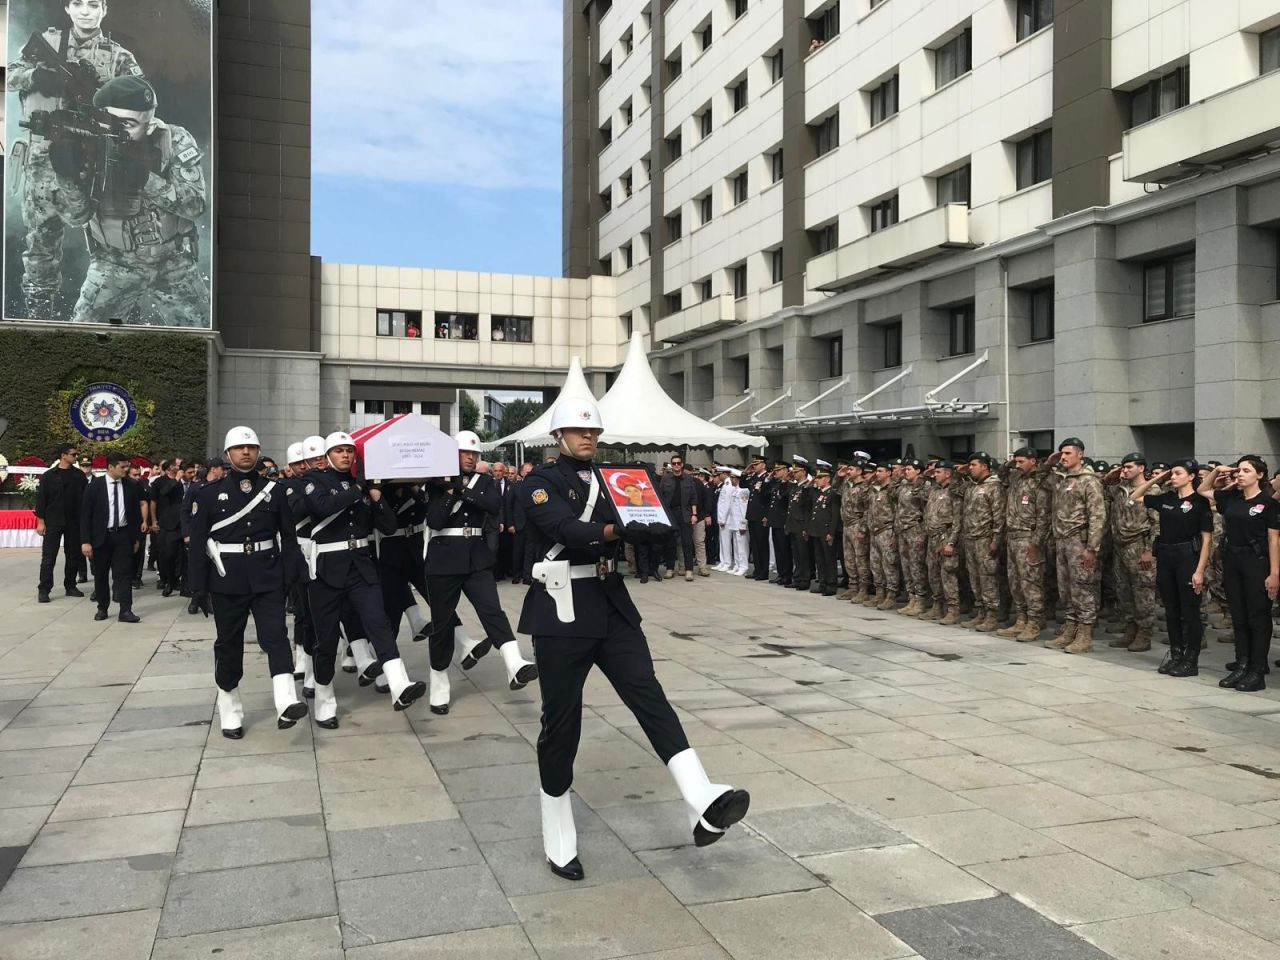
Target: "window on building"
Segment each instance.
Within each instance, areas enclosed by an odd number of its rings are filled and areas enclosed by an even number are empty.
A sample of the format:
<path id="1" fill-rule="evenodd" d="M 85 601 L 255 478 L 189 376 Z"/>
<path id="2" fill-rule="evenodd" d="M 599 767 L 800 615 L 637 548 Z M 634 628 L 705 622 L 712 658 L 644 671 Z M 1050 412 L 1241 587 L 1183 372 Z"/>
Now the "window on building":
<path id="1" fill-rule="evenodd" d="M 623 270 L 630 269 L 633 265 L 633 248 L 631 243 L 625 243 L 620 248 L 620 252 L 622 263 Z"/>
<path id="2" fill-rule="evenodd" d="M 632 99 L 628 98 L 621 106 L 620 111 L 624 128 L 632 126 L 634 116 L 633 103 Z"/>
<path id="3" fill-rule="evenodd" d="M 713 114 L 712 105 L 708 103 L 696 116 L 700 140 L 708 137 L 712 133 L 713 127 Z"/>
<path id="4" fill-rule="evenodd" d="M 1191 316 L 1195 313 L 1195 254 L 1192 252 L 1144 264 L 1144 322 Z"/>
<path id="5" fill-rule="evenodd" d="M 768 159 L 771 183 L 776 183 L 782 180 L 784 175 L 783 150 L 780 148 L 768 154 Z"/>
<path id="6" fill-rule="evenodd" d="M 704 302 L 712 298 L 712 279 L 708 276 L 699 281 L 696 285 L 698 292 L 699 302 Z"/>
<path id="7" fill-rule="evenodd" d="M 814 148 L 815 157 L 820 157 L 833 150 L 839 146 L 839 115 L 838 111 L 825 118 L 809 125 Z"/>
<path id="8" fill-rule="evenodd" d="M 898 193 L 883 199 L 873 204 L 868 207 L 870 232 L 875 233 L 898 223 Z"/>
<path id="9" fill-rule="evenodd" d="M 604 213 L 610 212 L 612 208 L 612 188 L 605 188 L 599 195 L 601 206 Z"/>
<path id="10" fill-rule="evenodd" d="M 783 57 L 783 51 L 778 49 L 766 56 L 767 67 L 770 84 L 776 83 L 782 79 L 784 62 Z"/>
<path id="11" fill-rule="evenodd" d="M 1016 188 L 1019 190 L 1050 179 L 1052 175 L 1052 130 L 1043 130 L 1015 144 L 1016 160 Z"/>
<path id="12" fill-rule="evenodd" d="M 434 314 L 435 326 L 435 339 L 446 339 L 476 340 L 478 336 L 478 315 L 473 313 L 442 312 L 438 311 Z"/>
<path id="13" fill-rule="evenodd" d="M 647 260 L 651 255 L 652 246 L 651 237 L 651 231 L 645 230 L 640 233 L 640 260 Z"/>
<path id="14" fill-rule="evenodd" d="M 680 76 L 682 72 L 682 61 L 681 50 L 677 49 L 672 55 L 665 59 L 664 64 L 664 85 L 668 85 Z"/>
<path id="15" fill-rule="evenodd" d="M 397 416 L 399 415 L 408 414 L 413 412 L 413 401 L 392 401 L 392 414 Z"/>
<path id="16" fill-rule="evenodd" d="M 431 416 L 439 416 L 440 412 L 440 403 L 437 401 L 424 401 L 419 403 L 419 413 Z"/>
<path id="17" fill-rule="evenodd" d="M 682 311 L 682 292 L 678 290 L 676 292 L 665 294 L 663 303 L 665 315 L 671 315 Z"/>
<path id="18" fill-rule="evenodd" d="M 705 52 L 712 44 L 713 36 L 711 19 L 709 18 L 703 25 L 695 31 L 696 40 L 700 52 Z"/>
<path id="19" fill-rule="evenodd" d="M 1039 431 L 1028 431 L 1024 432 L 1025 445 L 1036 451 L 1041 455 L 1046 455 L 1054 451 L 1055 447 L 1054 440 L 1054 432 L 1050 430 L 1043 430 Z"/>
<path id="20" fill-rule="evenodd" d="M 1280 68 L 1280 26 L 1259 34 L 1259 53 L 1260 73 L 1265 74 Z"/>
<path id="21" fill-rule="evenodd" d="M 950 308 L 947 312 L 949 340 L 949 356 L 959 356 L 973 353 L 975 349 L 975 316 L 973 302 Z"/>
<path id="22" fill-rule="evenodd" d="M 1016 34 L 1019 41 L 1048 26 L 1054 21 L 1054 0 L 1017 0 L 1016 19 Z"/>
<path id="23" fill-rule="evenodd" d="M 712 194 L 709 192 L 696 200 L 699 216 L 699 225 L 703 225 L 710 222 L 713 216 L 713 201 Z"/>
<path id="24" fill-rule="evenodd" d="M 975 452 L 976 436 L 971 434 L 969 435 L 958 435 L 942 438 L 947 448 L 947 458 L 956 463 L 963 463 L 971 453 Z"/>
<path id="25" fill-rule="evenodd" d="M 748 196 L 748 175 L 745 169 L 730 178 L 730 183 L 732 200 L 732 204 L 736 206 L 746 201 Z"/>
<path id="26" fill-rule="evenodd" d="M 744 78 L 730 88 L 730 93 L 732 108 L 732 112 L 735 114 L 746 108 L 748 101 L 748 88 L 747 79 Z"/>
<path id="27" fill-rule="evenodd" d="M 650 106 L 652 102 L 652 86 L 651 81 L 647 80 L 641 84 L 640 93 L 639 108 L 642 111 Z"/>
<path id="28" fill-rule="evenodd" d="M 1054 339 L 1054 289 L 1052 285 L 1029 290 L 1029 340 L 1034 343 Z"/>
<path id="29" fill-rule="evenodd" d="M 902 323 L 900 319 L 880 325 L 881 341 L 882 346 L 881 357 L 881 368 L 892 368 L 901 366 L 902 360 Z"/>
<path id="30" fill-rule="evenodd" d="M 648 4 L 643 9 L 640 16 L 643 29 L 647 33 L 651 30 L 652 18 L 652 4 Z"/>
<path id="31" fill-rule="evenodd" d="M 500 342 L 533 343 L 533 318 L 525 316 L 492 315 L 491 339 Z"/>
<path id="32" fill-rule="evenodd" d="M 827 354 L 828 378 L 843 377 L 843 336 L 836 336 L 827 339 Z"/>
<path id="33" fill-rule="evenodd" d="M 383 310 L 379 308 L 376 312 L 376 332 L 378 336 L 391 337 L 420 338 L 422 330 L 422 315 L 420 311 Z"/>
<path id="34" fill-rule="evenodd" d="M 599 65 L 602 81 L 611 77 L 613 70 L 612 54 L 609 53 L 601 60 Z"/>
<path id="35" fill-rule="evenodd" d="M 748 6 L 748 0 L 730 0 L 731 13 L 734 20 L 740 19 L 747 12 Z"/>
<path id="36" fill-rule="evenodd" d="M 624 56 L 628 56 L 633 52 L 634 42 L 634 35 L 633 28 L 627 28 L 622 35 L 620 39 L 620 47 Z"/>
<path id="37" fill-rule="evenodd" d="M 604 121 L 606 122 L 598 129 L 602 147 L 611 144 L 612 140 L 612 119 Z"/>
<path id="38" fill-rule="evenodd" d="M 782 283 L 784 274 L 784 258 L 783 249 L 780 247 L 768 252 L 769 263 L 770 267 L 770 278 L 772 284 Z"/>
<path id="39" fill-rule="evenodd" d="M 671 243 L 679 240 L 682 236 L 682 212 L 678 209 L 676 212 L 665 217 L 666 239 L 667 243 Z"/>
<path id="40" fill-rule="evenodd" d="M 1130 126 L 1136 126 L 1183 107 L 1189 103 L 1189 81 L 1190 69 L 1187 64 L 1174 69 L 1142 85 L 1132 92 L 1130 102 Z"/>
<path id="41" fill-rule="evenodd" d="M 613 276 L 613 262 L 611 256 L 606 256 L 598 259 L 598 275 L 605 276 Z"/>
<path id="42" fill-rule="evenodd" d="M 747 281 L 748 277 L 747 264 L 744 262 L 730 268 L 730 274 L 734 299 L 741 299 L 747 295 Z"/>
<path id="43" fill-rule="evenodd" d="M 682 155 L 682 136 L 681 131 L 677 130 L 676 132 L 665 138 L 664 142 L 666 154 L 666 161 L 668 165 L 679 159 Z"/>
<path id="44" fill-rule="evenodd" d="M 972 38 L 971 29 L 966 27 L 960 34 L 934 50 L 935 87 L 940 88 L 972 70 Z"/>
<path id="45" fill-rule="evenodd" d="M 620 315 L 619 319 L 622 327 L 625 339 L 629 340 L 633 332 L 633 316 L 631 312 Z"/>
<path id="46" fill-rule="evenodd" d="M 899 81 L 898 74 L 894 75 L 869 92 L 870 120 L 872 127 L 897 114 L 899 109 Z"/>
<path id="47" fill-rule="evenodd" d="M 642 185 L 651 182 L 651 171 L 652 167 L 651 160 L 651 154 L 646 154 L 640 159 L 640 164 L 643 178 Z"/>
<path id="48" fill-rule="evenodd" d="M 838 245 L 838 221 L 832 221 L 831 223 L 806 231 L 810 243 L 811 255 L 816 257 L 835 249 Z"/>
<path id="49" fill-rule="evenodd" d="M 624 199 L 630 198 L 633 194 L 634 180 L 633 173 L 629 170 L 622 174 L 620 178 L 620 185 Z"/>
<path id="50" fill-rule="evenodd" d="M 366 400 L 364 403 L 364 413 L 369 414 L 384 415 L 384 401 L 380 400 Z"/>
<path id="51" fill-rule="evenodd" d="M 962 203 L 967 206 L 970 202 L 970 164 L 965 165 L 936 178 L 936 201 L 938 206 L 953 203 Z"/>
<path id="52" fill-rule="evenodd" d="M 839 0 L 834 0 L 822 10 L 808 18 L 811 39 L 810 52 L 835 38 L 840 33 L 840 7 Z"/>

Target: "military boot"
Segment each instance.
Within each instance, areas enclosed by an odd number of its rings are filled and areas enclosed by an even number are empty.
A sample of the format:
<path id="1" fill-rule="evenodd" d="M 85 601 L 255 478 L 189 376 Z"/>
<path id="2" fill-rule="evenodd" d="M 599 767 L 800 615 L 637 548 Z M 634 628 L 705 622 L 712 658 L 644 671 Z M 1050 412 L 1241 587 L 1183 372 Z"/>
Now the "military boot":
<path id="1" fill-rule="evenodd" d="M 1137 624 L 1129 623 L 1123 631 L 1123 635 L 1115 637 L 1108 642 L 1108 646 L 1112 648 L 1128 648 L 1134 642 L 1137 631 Z M 1113 631 L 1118 633 L 1121 631 Z"/>
<path id="2" fill-rule="evenodd" d="M 1022 631 L 1014 638 L 1017 642 L 1022 643 L 1037 641 L 1039 638 L 1044 626 L 1042 622 L 1029 618 L 1025 622 Z"/>
<path id="3" fill-rule="evenodd" d="M 954 625 L 959 624 L 960 614 L 958 605 L 951 605 L 947 607 L 946 614 L 938 622 L 942 625 Z"/>
<path id="4" fill-rule="evenodd" d="M 868 595 L 865 585 L 860 584 L 850 599 L 850 603 L 859 605 L 863 604 L 867 599 Z"/>
<path id="5" fill-rule="evenodd" d="M 1129 652 L 1144 652 L 1151 650 L 1151 636 L 1149 630 L 1135 628 L 1135 634 L 1133 640 L 1127 648 Z"/>
<path id="6" fill-rule="evenodd" d="M 885 598 L 885 590 L 877 588 L 873 593 L 869 594 L 867 599 L 864 605 L 872 609 L 878 609 Z"/>
<path id="7" fill-rule="evenodd" d="M 839 600 L 850 601 L 853 597 L 855 592 L 851 587 L 839 593 L 835 596 Z"/>
<path id="8" fill-rule="evenodd" d="M 1046 648 L 1063 650 L 1074 641 L 1077 630 L 1077 624 L 1073 621 L 1064 621 L 1058 634 L 1046 644 Z"/>
<path id="9" fill-rule="evenodd" d="M 895 609 L 897 601 L 895 596 L 891 593 L 885 592 L 882 598 L 875 608 L 882 611 L 891 611 Z"/>
<path id="10" fill-rule="evenodd" d="M 1015 638 L 1025 629 L 1027 622 L 1027 618 L 1025 614 L 1019 614 L 1013 624 L 1005 628 L 996 631 L 997 636 L 1008 638 Z"/>
<path id="11" fill-rule="evenodd" d="M 906 617 L 917 617 L 921 611 L 921 602 L 917 597 L 911 596 L 907 605 L 898 612 Z"/>
<path id="12" fill-rule="evenodd" d="M 976 604 L 972 610 L 972 614 L 971 618 L 960 622 L 962 627 L 970 629 L 974 628 L 984 620 L 986 616 L 985 608 Z"/>
<path id="13" fill-rule="evenodd" d="M 1088 624 L 1077 624 L 1074 639 L 1063 651 L 1069 654 L 1082 654 L 1091 652 L 1093 648 L 1092 634 L 1094 625 Z"/>
<path id="14" fill-rule="evenodd" d="M 992 633 L 998 630 L 1000 622 L 995 613 L 989 613 L 984 620 L 973 628 L 976 631 L 982 633 Z"/>
<path id="15" fill-rule="evenodd" d="M 937 601 L 930 601 L 927 606 L 923 606 L 917 618 L 925 622 L 933 622 L 938 620 L 941 616 L 940 605 Z"/>

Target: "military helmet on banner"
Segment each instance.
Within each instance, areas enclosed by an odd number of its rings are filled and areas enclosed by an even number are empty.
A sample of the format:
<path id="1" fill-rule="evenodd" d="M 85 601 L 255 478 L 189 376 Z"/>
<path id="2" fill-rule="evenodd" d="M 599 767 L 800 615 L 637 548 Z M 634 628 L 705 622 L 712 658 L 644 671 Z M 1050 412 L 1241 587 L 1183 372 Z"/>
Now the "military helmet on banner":
<path id="1" fill-rule="evenodd" d="M 237 426 L 230 429 L 225 436 L 224 450 L 229 450 L 235 447 L 244 446 L 260 446 L 259 438 L 254 430 L 246 426 Z"/>
<path id="2" fill-rule="evenodd" d="M 306 457 L 303 451 L 303 446 L 302 442 L 296 442 L 289 445 L 287 449 L 287 463 L 292 464 L 302 462 Z"/>
<path id="3" fill-rule="evenodd" d="M 348 432 L 336 431 L 329 434 L 324 440 L 324 452 L 328 452 L 336 447 L 343 446 L 355 446 L 355 442 Z"/>
<path id="4" fill-rule="evenodd" d="M 560 399 L 553 407 L 549 428 L 552 433 L 558 430 L 569 428 L 604 430 L 598 406 L 591 398 L 570 397 Z"/>
<path id="5" fill-rule="evenodd" d="M 322 456 L 326 453 L 325 442 L 324 438 L 318 435 L 311 435 L 304 439 L 301 444 L 303 457 L 306 459 L 311 459 Z"/>
<path id="6" fill-rule="evenodd" d="M 462 430 L 457 433 L 454 438 L 458 445 L 459 452 L 470 452 L 481 453 L 481 442 L 479 437 L 474 431 L 468 430 Z"/>

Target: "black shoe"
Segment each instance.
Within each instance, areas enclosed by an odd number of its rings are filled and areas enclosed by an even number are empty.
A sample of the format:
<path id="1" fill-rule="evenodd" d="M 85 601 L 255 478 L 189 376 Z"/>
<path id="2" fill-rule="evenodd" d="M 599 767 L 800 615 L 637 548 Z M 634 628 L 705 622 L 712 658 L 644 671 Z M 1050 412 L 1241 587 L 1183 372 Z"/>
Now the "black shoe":
<path id="1" fill-rule="evenodd" d="M 1235 688 L 1242 680 L 1248 671 L 1243 666 L 1235 669 L 1220 681 L 1218 685 L 1222 688 Z"/>
<path id="2" fill-rule="evenodd" d="M 88 579 L 87 575 L 78 575 L 77 579 L 77 583 L 87 583 Z"/>
<path id="3" fill-rule="evenodd" d="M 243 726 L 232 729 L 222 729 L 221 733 L 224 738 L 232 740 L 239 740 L 243 738 L 244 734 Z"/>
<path id="4" fill-rule="evenodd" d="M 162 591 L 162 596 L 166 598 L 170 597 L 174 592 L 173 588 L 166 585 Z"/>
<path id="5" fill-rule="evenodd" d="M 448 714 L 450 709 L 449 704 L 446 704 L 440 705 L 430 705 L 429 708 L 431 713 L 438 715 L 443 716 Z"/>
<path id="6" fill-rule="evenodd" d="M 167 588 L 167 584 L 161 580 L 156 580 L 155 589 L 159 590 L 163 590 Z M 137 587 L 141 585 L 141 579 L 134 579 L 134 586 Z"/>
<path id="7" fill-rule="evenodd" d="M 694 828 L 695 844 L 700 847 L 707 846 L 718 841 L 729 827 L 738 822 L 746 815 L 750 802 L 749 792 L 743 790 L 727 790 L 710 805 Z M 701 824 L 703 820 L 715 829 L 708 829 Z"/>
<path id="8" fill-rule="evenodd" d="M 51 599 L 49 593 L 46 591 L 39 591 L 37 599 L 38 603 L 50 603 Z"/>
<path id="9" fill-rule="evenodd" d="M 537 664 L 526 664 L 519 669 L 514 679 L 509 682 L 509 689 L 514 691 L 522 689 L 529 683 L 538 679 L 539 674 Z"/>
<path id="10" fill-rule="evenodd" d="M 65 590 L 66 597 L 83 598 L 85 594 L 75 586 L 68 586 Z"/>
<path id="11" fill-rule="evenodd" d="M 365 668 L 364 672 L 358 677 L 358 685 L 363 688 L 373 683 L 377 676 L 381 675 L 382 671 L 380 663 L 376 660 Z"/>
<path id="12" fill-rule="evenodd" d="M 1264 674 L 1258 670 L 1248 670 L 1235 686 L 1236 692 L 1252 692 L 1264 690 L 1266 685 Z"/>
<path id="13" fill-rule="evenodd" d="M 339 721 L 336 716 L 327 720 L 315 720 L 316 725 L 324 729 L 330 729 L 328 730 L 338 729 L 339 725 Z"/>
<path id="14" fill-rule="evenodd" d="M 1226 664 L 1225 667 L 1228 671 L 1243 670 L 1247 670 L 1248 668 L 1247 663 L 1237 661 L 1233 661 Z M 1268 674 L 1272 671 L 1269 665 L 1265 665 L 1263 671 L 1264 674 Z"/>
<path id="15" fill-rule="evenodd" d="M 296 702 L 285 709 L 285 711 L 278 718 L 277 729 L 289 729 L 296 725 L 297 721 L 306 716 L 308 712 L 307 704 L 300 702 Z"/>
<path id="16" fill-rule="evenodd" d="M 118 617 L 118 622 L 131 623 L 139 623 L 141 618 L 131 611 L 122 611 Z"/>
<path id="17" fill-rule="evenodd" d="M 464 670 L 470 670 L 489 652 L 492 647 L 492 641 L 487 637 L 481 641 L 466 655 L 461 659 L 460 664 Z"/>
<path id="18" fill-rule="evenodd" d="M 1175 677 L 1184 677 L 1199 676 L 1198 663 L 1191 660 L 1180 660 L 1172 663 L 1167 671 L 1165 671 L 1168 676 Z"/>
<path id="19" fill-rule="evenodd" d="M 580 881 L 584 879 L 585 873 L 582 865 L 579 859 L 576 857 L 563 866 L 558 866 L 548 858 L 547 862 L 550 869 L 553 874 L 560 878 L 572 881 Z"/>
<path id="20" fill-rule="evenodd" d="M 410 684 L 393 703 L 393 707 L 395 711 L 401 711 L 406 709 L 423 696 L 426 692 L 426 684 L 421 681 L 417 681 Z"/>
<path id="21" fill-rule="evenodd" d="M 639 578 L 641 584 L 646 584 L 650 581 L 647 575 L 641 575 Z"/>
<path id="22" fill-rule="evenodd" d="M 193 592 L 188 588 L 184 587 L 179 590 L 179 595 L 184 598 L 189 598 L 193 597 Z"/>
<path id="23" fill-rule="evenodd" d="M 309 688 L 303 685 L 302 690 L 302 696 L 306 699 L 314 699 L 315 695 L 315 691 L 314 688 Z"/>
<path id="24" fill-rule="evenodd" d="M 108 613 L 106 608 L 100 608 L 96 612 L 94 616 L 94 621 L 102 621 L 108 619 Z"/>

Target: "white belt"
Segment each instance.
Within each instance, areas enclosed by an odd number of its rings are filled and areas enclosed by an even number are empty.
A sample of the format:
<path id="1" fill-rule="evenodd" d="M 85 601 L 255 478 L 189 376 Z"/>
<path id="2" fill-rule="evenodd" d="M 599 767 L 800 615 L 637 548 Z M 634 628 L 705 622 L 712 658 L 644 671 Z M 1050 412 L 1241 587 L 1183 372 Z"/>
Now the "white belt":
<path id="1" fill-rule="evenodd" d="M 398 528 L 394 533 L 381 535 L 382 539 L 386 539 L 400 536 L 409 537 L 425 531 L 427 529 L 425 523 Z"/>
<path id="2" fill-rule="evenodd" d="M 440 536 L 462 537 L 469 538 L 482 536 L 484 532 L 482 528 L 468 527 L 462 527 L 460 528 L 447 528 L 436 530 L 430 530 L 430 536 L 433 538 Z"/>
<path id="3" fill-rule="evenodd" d="M 357 549 L 368 546 L 372 543 L 372 538 L 351 538 L 347 540 L 328 543 L 313 543 L 312 548 L 314 555 Z"/>
<path id="4" fill-rule="evenodd" d="M 310 549 L 310 546 L 312 542 L 311 538 L 299 536 L 298 541 L 300 547 L 304 552 Z"/>
<path id="5" fill-rule="evenodd" d="M 219 554 L 251 554 L 276 548 L 277 542 L 273 539 L 264 541 L 237 543 L 216 543 L 216 548 Z"/>

